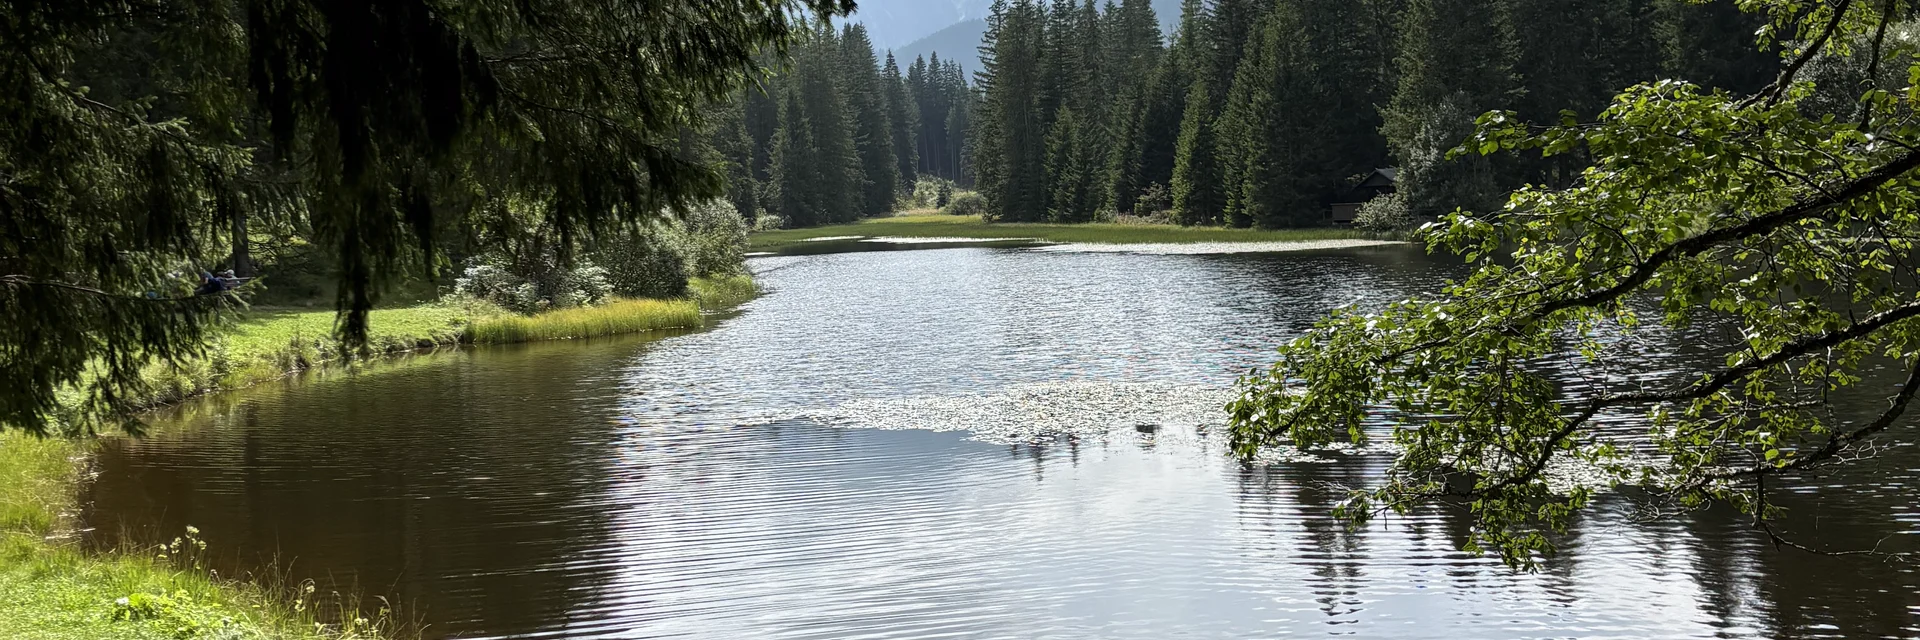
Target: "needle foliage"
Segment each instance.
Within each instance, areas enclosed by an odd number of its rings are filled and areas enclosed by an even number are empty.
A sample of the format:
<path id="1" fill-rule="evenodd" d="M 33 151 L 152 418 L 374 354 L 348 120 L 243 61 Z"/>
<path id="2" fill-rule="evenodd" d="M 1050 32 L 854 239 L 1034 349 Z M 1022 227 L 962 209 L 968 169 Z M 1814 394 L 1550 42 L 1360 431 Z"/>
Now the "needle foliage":
<path id="1" fill-rule="evenodd" d="M 192 297 L 193 276 L 225 251 L 219 233 L 249 218 L 298 226 L 334 256 L 339 284 L 340 331 L 350 344 L 365 341 L 367 317 L 383 284 L 404 270 L 429 271 L 444 262 L 444 240 L 507 225 L 535 226 L 562 246 L 722 195 L 722 180 L 706 163 L 683 156 L 682 134 L 700 126 L 703 111 L 757 71 L 756 56 L 783 47 L 810 19 L 850 12 L 849 0 L 676 0 L 633 2 L 553 0 L 65 0 L 7 3 L 0 10 L 0 427 L 46 432 L 59 394 L 80 387 L 85 415 L 122 416 L 146 362 L 190 359 L 203 347 L 208 328 L 239 302 L 232 296 Z M 500 213 L 508 200 L 539 202 L 544 216 L 535 225 Z"/>

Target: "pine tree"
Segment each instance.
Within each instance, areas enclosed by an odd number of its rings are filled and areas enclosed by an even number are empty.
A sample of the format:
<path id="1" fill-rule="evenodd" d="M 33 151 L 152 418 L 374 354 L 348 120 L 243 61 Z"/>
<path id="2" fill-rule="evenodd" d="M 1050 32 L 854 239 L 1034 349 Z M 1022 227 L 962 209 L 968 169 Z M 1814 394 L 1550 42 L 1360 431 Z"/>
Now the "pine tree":
<path id="1" fill-rule="evenodd" d="M 810 135 L 812 128 L 806 121 L 806 113 L 800 102 L 798 91 L 786 91 L 772 153 L 774 181 L 777 185 L 777 203 L 773 208 L 790 225 L 796 227 L 813 226 L 822 223 L 815 203 L 816 174 L 819 166 L 815 146 Z"/>
<path id="2" fill-rule="evenodd" d="M 839 40 L 839 81 L 837 85 L 848 108 L 847 116 L 860 169 L 861 183 L 858 212 L 862 216 L 884 215 L 892 210 L 899 180 L 892 128 L 887 113 L 887 100 L 871 42 L 863 25 L 853 24 L 844 29 Z"/>
<path id="3" fill-rule="evenodd" d="M 780 89 L 773 85 L 770 78 L 762 82 L 756 82 L 743 89 L 743 125 L 746 130 L 752 152 L 750 168 L 755 179 L 763 183 L 771 181 L 773 168 L 772 150 L 775 143 L 774 137 L 780 126 L 781 106 L 776 99 Z"/>
<path id="4" fill-rule="evenodd" d="M 1734 2 L 1699 3 L 1683 0 L 1654 0 L 1654 37 L 1660 46 L 1662 73 L 1707 87 L 1725 89 L 1740 95 L 1755 92 L 1774 80 L 1780 62 L 1773 50 L 1754 47 L 1752 35 L 1768 23 L 1765 15 L 1743 12 Z"/>
<path id="5" fill-rule="evenodd" d="M 757 216 L 760 208 L 758 193 L 760 185 L 753 172 L 754 148 L 746 126 L 745 115 L 746 101 L 737 100 L 723 108 L 710 125 L 707 145 L 712 151 L 720 171 L 727 181 L 727 199 L 741 215 L 751 221 Z"/>
<path id="6" fill-rule="evenodd" d="M 1046 12 L 1029 0 L 996 0 L 988 20 L 988 32 L 979 51 L 983 68 L 976 78 L 983 96 L 980 118 L 975 121 L 974 160 L 979 190 L 987 202 L 990 216 L 998 220 L 1031 221 L 1047 217 L 1047 199 L 1045 159 L 1045 131 L 1041 126 L 1040 106 Z"/>
<path id="7" fill-rule="evenodd" d="M 1048 137 L 1048 177 L 1051 190 L 1049 219 L 1055 222 L 1084 222 L 1092 220 L 1099 203 L 1095 192 L 1098 166 L 1095 161 L 1098 147 L 1088 139 L 1093 137 L 1092 129 L 1073 108 L 1064 108 L 1060 113 Z"/>
<path id="8" fill-rule="evenodd" d="M 1204 79 L 1196 81 L 1188 94 L 1186 109 L 1181 125 L 1172 180 L 1174 219 L 1183 225 L 1207 225 L 1221 222 L 1224 205 L 1224 193 L 1216 153 L 1209 83 Z"/>
<path id="9" fill-rule="evenodd" d="M 893 54 L 888 52 L 881 80 L 885 98 L 892 147 L 900 191 L 910 191 L 917 180 L 919 156 L 915 138 L 920 125 L 917 116 L 917 107 L 912 102 L 906 80 L 902 75 Z"/>
<path id="10" fill-rule="evenodd" d="M 1520 95 L 1520 84 L 1514 72 L 1518 46 L 1505 0 L 1410 0 L 1401 28 L 1398 85 L 1385 115 L 1383 130 L 1401 167 L 1398 185 L 1416 214 L 1437 215 L 1458 207 L 1476 211 L 1491 211 L 1499 206 L 1512 172 L 1507 160 L 1473 156 L 1449 160 L 1446 153 L 1471 134 L 1474 118 L 1489 110 L 1511 106 Z"/>
<path id="11" fill-rule="evenodd" d="M 852 221 L 860 217 L 866 187 L 862 160 L 855 146 L 848 106 L 834 80 L 842 55 L 834 32 L 824 28 L 813 33 L 796 51 L 792 74 L 782 82 L 785 95 L 775 153 L 779 211 L 793 227 Z"/>
<path id="12" fill-rule="evenodd" d="M 1186 0 L 1180 26 L 1169 49 L 1151 54 L 1154 59 L 1151 69 L 1118 116 L 1113 129 L 1122 140 L 1114 145 L 1107 160 L 1107 207 L 1121 213 L 1153 214 L 1159 212 L 1135 212 L 1134 206 L 1139 197 L 1154 184 L 1168 189 L 1174 171 L 1178 137 L 1185 107 L 1186 91 L 1192 81 L 1190 52 L 1199 36 L 1199 21 L 1205 6 L 1198 0 Z M 1140 24 L 1140 8 L 1136 6 L 1129 14 L 1136 34 L 1145 33 Z M 1147 4 L 1142 0 L 1133 0 L 1138 4 Z M 1149 5 L 1145 14 L 1152 15 Z"/>
<path id="13" fill-rule="evenodd" d="M 233 295 L 176 296 L 174 271 L 186 262 L 205 268 L 251 255 L 228 244 L 249 222 L 297 216 L 306 240 L 335 267 L 339 332 L 349 347 L 366 343 L 368 316 L 386 283 L 443 262 L 455 231 L 499 224 L 509 201 L 523 203 L 522 226 L 565 255 L 582 239 L 726 195 L 725 184 L 710 164 L 681 155 L 683 144 L 733 91 L 757 51 L 783 49 L 796 34 L 796 12 L 831 20 L 854 8 L 847 0 L 725 2 L 665 0 L 638 3 L 388 0 L 237 0 L 213 2 L 57 1 L 8 2 L 0 52 L 0 315 L 0 428 L 46 432 L 55 409 L 79 409 L 75 429 L 104 426 L 92 419 L 124 417 L 145 394 L 142 371 L 159 361 L 177 365 L 204 352 L 211 327 L 233 308 Z M 80 406 L 60 402 L 69 391 L 80 391 Z"/>

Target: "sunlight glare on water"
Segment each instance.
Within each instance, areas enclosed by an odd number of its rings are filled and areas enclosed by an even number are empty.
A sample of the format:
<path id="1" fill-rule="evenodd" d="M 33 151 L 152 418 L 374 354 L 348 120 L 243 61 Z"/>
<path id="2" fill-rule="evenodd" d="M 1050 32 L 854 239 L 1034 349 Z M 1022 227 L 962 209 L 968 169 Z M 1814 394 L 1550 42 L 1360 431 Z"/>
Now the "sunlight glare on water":
<path id="1" fill-rule="evenodd" d="M 1224 456 L 1215 412 L 1241 373 L 1270 363 L 1274 347 L 1338 305 L 1396 300 L 1431 289 L 1458 268 L 1394 247 L 1268 256 L 1160 256 L 972 248 L 755 259 L 769 293 L 710 330 L 671 337 L 493 348 L 425 358 L 219 399 L 159 422 L 151 440 L 116 443 L 103 451 L 86 518 L 104 545 L 119 531 L 158 536 L 197 525 L 228 572 L 279 557 L 295 575 L 397 598 L 429 623 L 430 638 L 1258 638 L 1333 635 L 1404 638 L 1779 638 L 1915 636 L 1920 581 L 1908 567 L 1776 551 L 1734 514 L 1709 511 L 1651 524 L 1633 523 L 1625 503 L 1609 496 L 1560 540 L 1563 552 L 1529 575 L 1460 551 L 1470 524 L 1460 511 L 1430 507 L 1353 531 L 1328 518 L 1333 504 L 1381 475 L 1390 459 L 1365 452 L 1244 466 Z M 1835 476 L 1810 493 L 1783 496 L 1795 522 L 1839 545 L 1862 545 L 1913 527 L 1911 458 L 1867 477 Z"/>

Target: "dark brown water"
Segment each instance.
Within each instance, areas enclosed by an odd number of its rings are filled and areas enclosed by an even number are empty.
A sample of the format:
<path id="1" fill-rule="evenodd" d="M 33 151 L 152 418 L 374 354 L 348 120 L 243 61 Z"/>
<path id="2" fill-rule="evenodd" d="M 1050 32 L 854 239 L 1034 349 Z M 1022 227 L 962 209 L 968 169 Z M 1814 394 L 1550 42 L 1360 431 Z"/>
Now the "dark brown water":
<path id="1" fill-rule="evenodd" d="M 995 248 L 771 258 L 755 264 L 774 291 L 708 331 L 678 336 L 489 349 L 438 355 L 224 398 L 162 421 L 149 441 L 115 443 L 102 455 L 87 517 L 103 543 L 122 530 L 162 538 L 195 524 L 228 572 L 277 560 L 299 576 L 399 599 L 442 637 L 771 638 L 1254 638 L 1334 635 L 1407 638 L 1634 637 L 1920 637 L 1920 578 L 1912 567 L 1775 550 L 1734 514 L 1711 510 L 1656 524 L 1631 523 L 1625 499 L 1607 498 L 1563 540 L 1563 553 L 1531 575 L 1458 551 L 1468 523 L 1458 512 L 1436 508 L 1350 532 L 1327 518 L 1340 484 L 1365 485 L 1388 461 L 1376 455 L 1328 455 L 1313 461 L 1244 468 L 1221 455 L 1217 438 L 1188 428 L 1120 429 L 1110 436 L 985 442 L 961 432 L 874 429 L 839 408 L 905 398 L 966 399 L 994 411 L 1009 390 L 1036 395 L 1108 389 L 1141 402 L 1162 402 L 1201 387 L 1222 388 L 1331 306 L 1428 291 L 1453 268 L 1398 249 L 1273 256 L 1076 255 Z M 1920 457 L 1901 447 L 1864 466 L 1781 496 L 1799 536 L 1832 547 L 1915 549 L 1920 512 L 1910 501 Z M 947 429 L 979 415 L 931 412 L 894 418 Z M 1038 423 L 1070 418 L 1027 410 L 1014 417 Z"/>

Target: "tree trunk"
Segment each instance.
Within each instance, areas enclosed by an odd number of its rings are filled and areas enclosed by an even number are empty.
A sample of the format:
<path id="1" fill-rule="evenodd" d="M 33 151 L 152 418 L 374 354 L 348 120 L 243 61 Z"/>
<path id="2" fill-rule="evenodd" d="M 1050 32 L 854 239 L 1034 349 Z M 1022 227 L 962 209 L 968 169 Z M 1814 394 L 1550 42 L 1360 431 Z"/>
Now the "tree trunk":
<path id="1" fill-rule="evenodd" d="M 248 278 L 254 276 L 253 267 L 250 255 L 247 221 L 245 213 L 236 207 L 232 215 L 232 251 L 230 265 L 236 276 L 242 278 Z"/>

